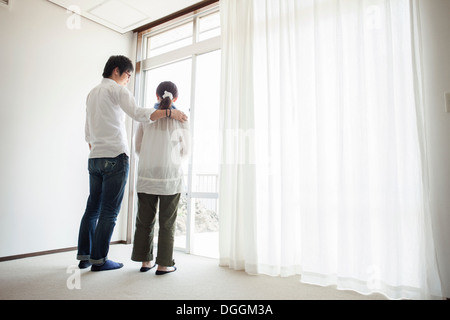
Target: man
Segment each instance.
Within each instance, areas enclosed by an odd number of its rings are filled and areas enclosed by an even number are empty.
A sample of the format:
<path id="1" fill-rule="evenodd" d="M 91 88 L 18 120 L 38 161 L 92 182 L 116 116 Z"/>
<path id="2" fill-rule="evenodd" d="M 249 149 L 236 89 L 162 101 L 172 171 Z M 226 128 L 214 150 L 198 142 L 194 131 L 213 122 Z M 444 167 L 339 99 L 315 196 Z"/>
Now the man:
<path id="1" fill-rule="evenodd" d="M 129 166 L 129 151 L 125 123 L 125 114 L 137 121 L 146 123 L 155 121 L 166 116 L 166 111 L 138 107 L 133 96 L 126 87 L 134 69 L 132 62 L 125 56 L 112 56 L 105 65 L 102 82 L 89 93 L 86 104 L 86 140 L 90 148 L 88 165 L 90 180 L 90 193 L 87 203 L 85 212 L 80 224 L 77 259 L 80 260 L 79 267 L 83 269 L 90 267 L 92 271 L 102 271 L 118 269 L 124 266 L 121 264 L 108 259 L 109 245 L 120 209 L 128 176 Z M 176 110 L 169 116 L 184 123 L 187 119 L 183 112 Z"/>

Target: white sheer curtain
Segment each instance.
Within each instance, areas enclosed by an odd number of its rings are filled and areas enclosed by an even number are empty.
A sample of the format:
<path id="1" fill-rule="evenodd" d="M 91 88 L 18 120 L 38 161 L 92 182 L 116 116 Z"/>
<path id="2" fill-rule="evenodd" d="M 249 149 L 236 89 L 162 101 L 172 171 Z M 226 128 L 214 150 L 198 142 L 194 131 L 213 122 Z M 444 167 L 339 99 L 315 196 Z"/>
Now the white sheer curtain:
<path id="1" fill-rule="evenodd" d="M 249 1 L 223 1 L 221 5 L 222 17 L 222 36 L 225 44 L 222 48 L 221 119 L 223 136 L 220 187 L 219 213 L 220 217 L 219 240 L 221 265 L 227 265 L 237 269 L 244 269 L 252 273 L 257 273 L 257 255 L 256 231 L 257 211 L 256 168 L 253 161 L 249 161 L 248 157 L 254 155 L 255 106 L 253 85 L 254 81 L 253 62 L 253 3 Z"/>
<path id="2" fill-rule="evenodd" d="M 220 264 L 252 273 L 287 276 L 301 274 L 302 282 L 354 290 L 364 294 L 380 292 L 391 298 L 430 298 L 441 294 L 427 207 L 426 172 L 422 128 L 419 74 L 416 35 L 413 0 L 221 0 L 223 42 L 222 47 L 222 102 L 221 109 L 223 138 L 220 195 Z"/>

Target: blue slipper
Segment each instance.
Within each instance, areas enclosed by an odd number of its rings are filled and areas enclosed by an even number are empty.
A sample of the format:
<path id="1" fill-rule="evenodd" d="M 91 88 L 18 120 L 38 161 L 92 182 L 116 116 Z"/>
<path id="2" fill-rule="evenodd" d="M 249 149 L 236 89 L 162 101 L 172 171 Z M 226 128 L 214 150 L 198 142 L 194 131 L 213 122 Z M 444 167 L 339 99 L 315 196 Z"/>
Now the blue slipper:
<path id="1" fill-rule="evenodd" d="M 113 261 L 109 260 L 106 261 L 106 262 L 100 265 L 94 265 L 91 267 L 91 271 L 97 272 L 101 271 L 105 271 L 119 269 L 123 267 L 123 264 L 121 263 L 117 263 Z"/>

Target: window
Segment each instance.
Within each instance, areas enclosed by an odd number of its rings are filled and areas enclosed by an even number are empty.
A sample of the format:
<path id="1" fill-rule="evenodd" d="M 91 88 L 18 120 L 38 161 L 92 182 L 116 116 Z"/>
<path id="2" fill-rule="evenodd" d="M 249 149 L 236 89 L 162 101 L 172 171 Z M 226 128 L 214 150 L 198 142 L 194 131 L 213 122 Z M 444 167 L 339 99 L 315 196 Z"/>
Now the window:
<path id="1" fill-rule="evenodd" d="M 164 32 L 155 35 L 148 38 L 147 49 L 147 56 L 152 57 L 169 52 L 173 50 L 181 48 L 186 46 L 192 44 L 193 38 L 193 22 L 189 22 L 182 25 Z"/>
<path id="2" fill-rule="evenodd" d="M 137 71 L 137 88 L 140 105 L 152 107 L 156 101 L 156 87 L 160 82 L 169 80 L 175 83 L 179 90 L 179 97 L 175 105 L 189 116 L 192 139 L 192 152 L 191 157 L 184 167 L 186 190 L 180 201 L 175 238 L 175 247 L 190 253 L 213 257 L 218 257 L 218 228 L 219 142 L 219 112 L 221 55 L 220 44 L 220 14 L 217 4 L 190 15 L 146 31 L 139 34 L 139 51 L 143 56 Z M 137 206 L 133 207 L 131 214 L 136 215 Z M 155 228 L 155 244 L 157 241 L 157 222 Z M 132 161 L 131 174 L 135 174 Z M 130 202 L 137 201 L 135 196 Z"/>
<path id="3" fill-rule="evenodd" d="M 220 22 L 220 12 L 215 12 L 213 13 L 199 18 L 199 41 L 207 40 L 208 39 L 219 36 L 221 35 Z"/>

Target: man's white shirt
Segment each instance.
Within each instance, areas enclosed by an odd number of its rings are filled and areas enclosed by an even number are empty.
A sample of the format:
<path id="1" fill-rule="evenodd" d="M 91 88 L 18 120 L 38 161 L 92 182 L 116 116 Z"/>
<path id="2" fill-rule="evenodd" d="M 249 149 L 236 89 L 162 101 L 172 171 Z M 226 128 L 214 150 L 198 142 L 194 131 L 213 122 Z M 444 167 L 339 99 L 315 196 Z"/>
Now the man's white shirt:
<path id="1" fill-rule="evenodd" d="M 86 142 L 91 145 L 91 150 L 89 158 L 114 158 L 123 153 L 130 154 L 125 123 L 126 114 L 136 121 L 146 123 L 151 123 L 150 117 L 156 110 L 153 108 L 143 108 L 139 107 L 130 91 L 125 87 L 118 84 L 113 80 L 104 78 L 101 83 L 90 92 L 87 98 L 86 105 L 86 121 L 85 134 Z"/>

